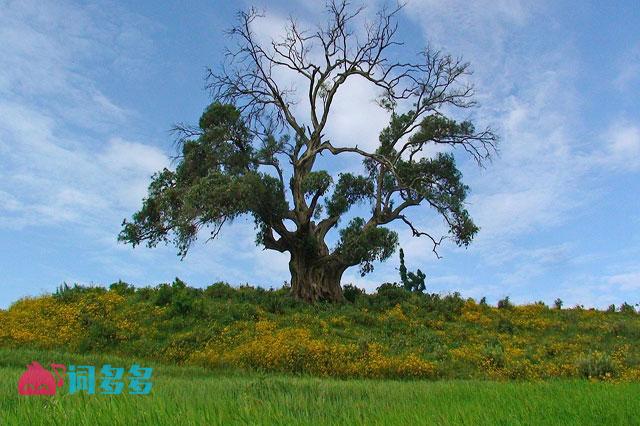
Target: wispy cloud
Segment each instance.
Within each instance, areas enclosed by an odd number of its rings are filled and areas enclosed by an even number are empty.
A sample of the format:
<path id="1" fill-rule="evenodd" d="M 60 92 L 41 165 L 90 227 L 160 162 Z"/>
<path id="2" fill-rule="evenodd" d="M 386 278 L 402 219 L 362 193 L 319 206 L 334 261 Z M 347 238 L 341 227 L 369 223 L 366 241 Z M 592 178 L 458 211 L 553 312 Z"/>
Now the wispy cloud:
<path id="1" fill-rule="evenodd" d="M 157 148 L 123 139 L 123 129 L 130 125 L 131 111 L 120 105 L 100 90 L 95 75 L 96 52 L 100 52 L 99 60 L 117 73 L 115 64 L 141 53 L 136 47 L 138 43 L 144 43 L 144 37 L 134 41 L 129 35 L 134 29 L 127 15 L 118 19 L 92 7 L 80 8 L 65 2 L 48 3 L 22 1 L 8 3 L 0 16 L 0 87 L 0 151 L 3 155 L 2 180 L 0 187 L 6 201 L 0 208 L 0 225 L 14 227 L 70 222 L 94 226 L 111 220 L 125 206 L 129 208 L 143 196 L 149 176 L 156 170 L 168 164 L 167 156 Z"/>
<path id="2" fill-rule="evenodd" d="M 640 43 L 639 43 L 625 51 L 621 58 L 619 60 L 618 69 L 618 73 L 613 82 L 614 86 L 619 90 L 623 91 L 629 88 L 634 83 L 638 83 L 640 80 Z"/>
<path id="3" fill-rule="evenodd" d="M 631 172 L 640 170 L 640 125 L 625 120 L 618 120 L 613 123 L 601 137 L 603 142 L 604 149 L 600 149 L 593 153 L 592 158 L 594 166 L 598 166 L 624 172 Z"/>

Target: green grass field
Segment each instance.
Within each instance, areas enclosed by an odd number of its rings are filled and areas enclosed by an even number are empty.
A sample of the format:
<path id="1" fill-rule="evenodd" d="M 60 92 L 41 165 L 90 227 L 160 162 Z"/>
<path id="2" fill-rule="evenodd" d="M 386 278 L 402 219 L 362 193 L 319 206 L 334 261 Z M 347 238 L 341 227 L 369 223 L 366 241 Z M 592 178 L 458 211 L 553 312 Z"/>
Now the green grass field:
<path id="1" fill-rule="evenodd" d="M 121 395 L 112 396 L 76 394 L 69 396 L 67 385 L 53 397 L 19 396 L 16 384 L 26 365 L 35 359 L 47 367 L 50 362 L 85 364 L 100 366 L 105 363 L 127 366 L 133 363 L 133 359 L 64 354 L 51 352 L 1 349 L 0 354 L 0 425 L 125 425 L 278 424 L 356 424 L 519 425 L 609 425 L 640 424 L 640 383 L 614 383 L 565 380 L 537 382 L 443 381 L 339 380 L 252 373 L 210 371 L 194 367 L 165 366 L 154 364 L 154 387 L 150 396 Z"/>
<path id="2" fill-rule="evenodd" d="M 304 424 L 357 425 L 397 424 L 416 425 L 640 425 L 640 315 L 630 306 L 602 311 L 582 309 L 552 309 L 541 304 L 494 307 L 455 295 L 414 294 L 395 286 L 382 287 L 375 295 L 355 294 L 353 300 L 340 304 L 304 305 L 293 300 L 285 289 L 271 291 L 245 286 L 235 289 L 221 282 L 202 290 L 176 283 L 136 289 L 117 282 L 110 289 L 69 287 L 50 295 L 22 299 L 0 313 L 0 425 L 163 425 Z M 93 365 L 98 370 L 105 364 L 128 368 L 134 363 L 154 368 L 153 391 L 149 396 L 68 394 L 68 383 L 53 397 L 18 395 L 17 380 L 33 360 L 48 368 L 51 363 Z"/>

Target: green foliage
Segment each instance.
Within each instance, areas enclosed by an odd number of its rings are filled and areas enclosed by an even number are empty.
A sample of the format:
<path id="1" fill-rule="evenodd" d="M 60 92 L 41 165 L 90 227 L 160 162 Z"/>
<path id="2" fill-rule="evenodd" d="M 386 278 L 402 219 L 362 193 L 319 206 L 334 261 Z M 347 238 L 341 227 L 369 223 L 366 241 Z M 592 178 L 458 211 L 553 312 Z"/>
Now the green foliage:
<path id="1" fill-rule="evenodd" d="M 204 292 L 205 297 L 224 299 L 229 299 L 233 297 L 236 293 L 235 289 L 225 282 L 217 282 L 207 287 Z"/>
<path id="2" fill-rule="evenodd" d="M 419 268 L 415 274 L 412 272 L 408 272 L 404 261 L 404 253 L 401 247 L 400 252 L 400 265 L 399 270 L 401 281 L 405 289 L 409 291 L 422 292 L 426 290 L 425 281 L 426 276 Z"/>
<path id="3" fill-rule="evenodd" d="M 113 283 L 109 286 L 109 290 L 113 291 L 123 296 L 127 296 L 132 295 L 135 293 L 135 287 L 127 283 L 120 280 L 117 282 Z"/>
<path id="4" fill-rule="evenodd" d="M 628 314 L 636 314 L 637 312 L 633 305 L 629 304 L 626 302 L 625 302 L 620 306 L 619 310 L 621 313 Z"/>
<path id="5" fill-rule="evenodd" d="M 256 168 L 251 163 L 254 155 L 249 130 L 246 126 L 239 111 L 233 106 L 221 104 L 216 102 L 206 108 L 200 119 L 199 124 L 202 133 L 198 141 L 187 141 L 183 147 L 184 162 L 180 165 L 186 170 L 184 174 L 198 177 L 206 175 L 210 168 L 215 168 L 223 171 L 230 175 L 238 175 L 243 174 L 247 171 Z"/>
<path id="6" fill-rule="evenodd" d="M 189 287 L 177 277 L 172 284 L 168 284 L 164 283 L 157 286 L 153 303 L 157 306 L 165 306 L 170 308 L 176 315 L 183 315 L 192 314 L 197 316 L 202 314 L 203 310 L 203 304 L 201 299 L 203 294 L 202 290 Z"/>
<path id="7" fill-rule="evenodd" d="M 475 133 L 475 129 L 472 123 L 468 121 L 464 121 L 459 123 L 440 114 L 426 116 L 421 122 L 418 131 L 412 134 L 409 141 L 410 145 L 420 145 L 427 142 L 446 143 L 459 138 L 469 137 Z"/>
<path id="8" fill-rule="evenodd" d="M 322 170 L 315 172 L 311 172 L 305 176 L 302 182 L 302 190 L 305 195 L 314 195 L 318 194 L 321 195 L 325 194 L 334 181 L 327 171 Z"/>
<path id="9" fill-rule="evenodd" d="M 104 288 L 97 286 L 86 286 L 80 285 L 76 283 L 70 286 L 65 282 L 57 287 L 54 293 L 53 292 L 53 297 L 62 301 L 67 302 L 72 302 L 86 295 L 93 294 L 98 294 L 103 293 L 106 291 Z"/>
<path id="10" fill-rule="evenodd" d="M 383 261 L 389 258 L 393 253 L 398 243 L 398 236 L 396 232 L 383 227 L 365 227 L 364 218 L 356 217 L 344 229 L 340 230 L 340 240 L 335 251 L 347 264 L 360 264 L 360 271 L 362 276 L 373 270 L 373 262 L 376 260 Z"/>
<path id="11" fill-rule="evenodd" d="M 492 367 L 496 367 L 500 368 L 505 366 L 505 357 L 504 348 L 498 339 L 493 339 L 484 346 L 483 356 L 488 360 Z"/>
<path id="12" fill-rule="evenodd" d="M 376 296 L 372 303 L 375 306 L 392 306 L 410 299 L 411 295 L 405 288 L 396 283 L 384 283 L 376 289 Z"/>
<path id="13" fill-rule="evenodd" d="M 407 126 L 411 123 L 414 118 L 414 113 L 410 112 L 402 114 L 398 114 L 394 112 L 391 116 L 389 125 L 382 130 L 379 136 L 380 146 L 377 153 L 383 155 L 388 158 L 390 158 L 396 153 L 393 146 L 394 142 L 401 138 Z"/>
<path id="14" fill-rule="evenodd" d="M 276 219 L 282 218 L 289 207 L 284 197 L 284 188 L 277 178 L 257 171 L 257 163 L 269 155 L 269 150 L 274 146 L 266 146 L 257 154 L 252 147 L 250 134 L 237 110 L 233 106 L 214 103 L 207 108 L 200 118 L 199 138 L 184 140 L 182 147 L 182 158 L 174 171 L 166 169 L 154 175 L 141 209 L 133 215 L 132 222 L 125 220 L 118 240 L 136 245 L 145 242 L 150 248 L 160 243 L 174 242 L 180 255 L 184 256 L 202 228 L 209 227 L 213 236 L 224 223 L 232 221 L 240 215 L 250 212 L 259 223 L 271 223 Z"/>
<path id="15" fill-rule="evenodd" d="M 117 327 L 109 317 L 96 320 L 87 320 L 85 327 L 87 331 L 85 335 L 79 344 L 78 349 L 81 352 L 87 352 L 104 350 L 108 350 L 117 339 Z"/>
<path id="16" fill-rule="evenodd" d="M 608 354 L 599 352 L 594 352 L 583 358 L 578 361 L 578 369 L 581 376 L 585 378 L 608 378 L 615 377 L 616 373 L 616 368 L 611 357 Z"/>
<path id="17" fill-rule="evenodd" d="M 362 295 L 366 293 L 361 289 L 351 284 L 347 284 L 343 286 L 343 295 L 346 300 L 352 303 L 355 303 L 357 298 Z"/>
<path id="18" fill-rule="evenodd" d="M 172 288 L 169 284 L 164 283 L 157 286 L 157 291 L 156 296 L 154 302 L 157 306 L 165 306 L 170 304 L 173 298 L 173 294 L 174 292 Z"/>
<path id="19" fill-rule="evenodd" d="M 516 330 L 512 321 L 511 321 L 507 318 L 500 318 L 498 321 L 496 328 L 496 331 L 500 333 L 513 334 Z"/>
<path id="20" fill-rule="evenodd" d="M 545 302 L 540 300 L 540 301 L 535 302 L 535 305 L 539 306 L 545 309 L 548 309 L 548 306 L 544 303 Z"/>
<path id="21" fill-rule="evenodd" d="M 511 303 L 510 298 L 511 297 L 507 296 L 505 298 L 498 301 L 497 307 L 500 309 L 511 309 L 513 308 L 513 304 Z"/>
<path id="22" fill-rule="evenodd" d="M 358 176 L 348 173 L 341 173 L 331 198 L 326 201 L 326 206 L 327 214 L 331 217 L 339 217 L 346 212 L 353 205 L 372 198 L 373 196 L 374 188 L 372 180 L 363 176 Z"/>
<path id="23" fill-rule="evenodd" d="M 558 309 L 558 310 L 562 309 L 563 303 L 563 302 L 560 298 L 556 298 L 554 302 L 554 308 Z"/>
<path id="24" fill-rule="evenodd" d="M 449 226 L 449 232 L 457 244 L 461 246 L 468 246 L 479 229 L 473 222 L 464 204 L 469 188 L 462 183 L 462 174 L 456 167 L 453 155 L 440 153 L 433 159 L 422 158 L 418 161 L 398 161 L 396 168 L 400 181 L 405 184 L 411 183 L 413 198 L 423 198 L 442 215 Z"/>
<path id="25" fill-rule="evenodd" d="M 465 304 L 465 301 L 458 292 L 454 292 L 454 293 L 441 296 L 437 294 L 427 294 L 424 299 L 424 305 L 427 310 L 436 313 L 447 320 L 452 320 L 460 315 Z"/>

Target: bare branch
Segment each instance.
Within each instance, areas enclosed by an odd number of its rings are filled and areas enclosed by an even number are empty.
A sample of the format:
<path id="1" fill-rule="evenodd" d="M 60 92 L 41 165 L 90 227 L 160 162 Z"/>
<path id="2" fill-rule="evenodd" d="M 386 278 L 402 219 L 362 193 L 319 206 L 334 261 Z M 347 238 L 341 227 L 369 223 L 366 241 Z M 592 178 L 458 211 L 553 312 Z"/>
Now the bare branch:
<path id="1" fill-rule="evenodd" d="M 439 260 L 441 257 L 437 251 L 437 249 L 446 238 L 446 236 L 441 236 L 438 240 L 431 235 L 425 232 L 422 232 L 417 229 L 404 215 L 400 215 L 398 218 L 402 220 L 406 224 L 408 225 L 411 230 L 414 237 L 419 237 L 424 236 L 428 238 L 432 241 L 433 245 L 432 251 Z"/>
<path id="2" fill-rule="evenodd" d="M 324 192 L 315 193 L 309 205 L 301 191 L 301 183 L 312 170 L 316 157 L 327 150 L 333 155 L 351 153 L 373 163 L 375 171 L 373 214 L 366 226 L 377 226 L 398 219 L 409 221 L 402 212 L 406 208 L 426 201 L 442 215 L 450 226 L 455 225 L 447 214 L 446 207 L 432 200 L 429 193 L 420 188 L 428 187 L 441 192 L 447 190 L 441 182 L 417 178 L 405 183 L 398 168 L 409 160 L 411 164 L 427 144 L 447 145 L 464 150 L 482 167 L 496 151 L 497 138 L 491 130 L 437 133 L 421 139 L 411 137 L 421 130 L 425 119 L 439 116 L 444 107 L 464 109 L 475 107 L 473 86 L 465 80 L 471 73 L 468 63 L 428 47 L 410 60 L 393 60 L 393 55 L 403 43 L 396 40 L 398 29 L 397 16 L 403 6 L 383 7 L 372 21 L 363 21 L 363 7 L 351 7 L 347 0 L 329 0 L 326 5 L 327 23 L 313 31 L 302 28 L 296 20 L 289 18 L 283 38 L 270 41 L 265 48 L 252 31 L 261 15 L 254 9 L 238 14 L 238 24 L 227 33 L 238 40 L 237 46 L 226 53 L 227 62 L 218 73 L 209 69 L 208 86 L 216 100 L 236 104 L 257 136 L 289 129 L 295 134 L 295 143 L 287 154 L 293 168 L 290 186 L 295 206 L 289 213 L 299 227 L 310 222 Z M 392 117 L 401 117 L 388 143 L 388 152 L 368 152 L 356 146 L 335 147 L 324 135 L 331 109 L 343 86 L 356 77 L 363 78 L 381 91 L 380 105 L 393 113 Z M 300 101 L 294 88 L 281 87 L 281 72 L 297 74 L 306 85 L 301 93 L 309 105 L 308 121 L 294 115 L 294 106 Z M 321 238 L 338 223 L 340 217 L 327 217 L 314 228 Z M 284 175 L 279 162 L 266 160 L 259 164 L 274 167 L 284 188 Z M 388 176 L 394 183 L 392 190 L 385 187 Z M 355 26 L 364 22 L 362 32 L 356 32 Z M 414 235 L 424 235 L 413 228 Z"/>

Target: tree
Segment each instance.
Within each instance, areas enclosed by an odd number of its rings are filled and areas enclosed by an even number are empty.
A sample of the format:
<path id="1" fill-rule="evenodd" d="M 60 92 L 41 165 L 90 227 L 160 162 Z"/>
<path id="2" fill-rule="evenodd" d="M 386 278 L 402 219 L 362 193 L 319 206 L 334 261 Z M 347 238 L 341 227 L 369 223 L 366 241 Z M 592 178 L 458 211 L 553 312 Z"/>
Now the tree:
<path id="1" fill-rule="evenodd" d="M 151 247 L 172 240 L 182 257 L 204 227 L 214 239 L 223 225 L 244 214 L 252 214 L 257 228 L 257 243 L 267 249 L 290 253 L 291 292 L 298 298 L 309 302 L 342 299 L 341 277 L 346 269 L 359 264 L 362 276 L 373 270 L 373 262 L 387 260 L 397 248 L 398 234 L 384 225 L 397 221 L 409 227 L 414 236 L 429 238 L 435 251 L 444 239 L 419 230 L 408 214 L 410 209 L 426 204 L 441 215 L 455 244 L 467 246 L 478 231 L 464 205 L 468 190 L 455 163 L 452 149 L 429 158 L 422 154 L 428 145 L 463 149 L 481 166 L 494 154 L 497 138 L 490 128 L 478 131 L 470 121 L 457 121 L 445 115 L 445 111 L 463 110 L 474 106 L 473 87 L 465 81 L 469 71 L 469 64 L 428 47 L 413 59 L 390 59 L 402 44 L 396 40 L 398 8 L 381 8 L 374 22 L 365 23 L 360 35 L 355 32 L 364 8 L 353 8 L 345 1 L 327 3 L 327 24 L 312 31 L 304 31 L 291 19 L 284 38 L 263 46 L 252 29 L 260 15 L 253 9 L 239 13 L 237 25 L 228 32 L 238 45 L 227 52 L 227 60 L 219 69 L 209 70 L 207 80 L 214 101 L 201 116 L 198 126 L 176 125 L 182 151 L 175 171 L 165 169 L 154 176 L 141 209 L 125 222 L 118 239 L 135 245 L 145 242 Z M 359 148 L 355 140 L 340 147 L 324 135 L 335 98 L 345 85 L 356 78 L 367 79 L 379 92 L 378 104 L 389 112 L 390 120 L 380 135 L 377 149 L 370 151 Z M 363 161 L 363 174 L 342 173 L 333 177 L 329 171 L 313 169 L 319 155 L 354 155 Z M 369 204 L 369 217 L 353 217 L 338 233 L 338 243 L 330 248 L 325 240 L 355 204 Z M 296 107 L 296 91 L 279 80 L 284 71 L 295 74 L 305 82 L 302 92 L 308 111 L 304 118 Z"/>
<path id="2" fill-rule="evenodd" d="M 408 272 L 405 265 L 404 256 L 404 252 L 401 247 L 399 252 L 400 258 L 400 264 L 399 271 L 402 284 L 404 288 L 408 291 L 418 292 L 422 292 L 426 289 L 425 282 L 426 275 L 419 269 L 417 270 L 415 274 L 412 272 Z"/>

